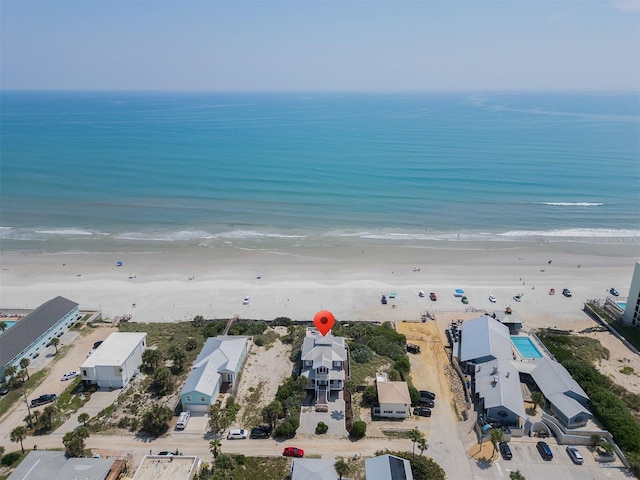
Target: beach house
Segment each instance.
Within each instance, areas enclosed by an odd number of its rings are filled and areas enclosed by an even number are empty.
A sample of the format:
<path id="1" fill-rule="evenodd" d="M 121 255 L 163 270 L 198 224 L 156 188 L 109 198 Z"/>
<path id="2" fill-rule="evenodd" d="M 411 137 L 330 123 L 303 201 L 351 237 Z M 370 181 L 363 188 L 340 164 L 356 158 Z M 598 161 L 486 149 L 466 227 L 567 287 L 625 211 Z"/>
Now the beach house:
<path id="1" fill-rule="evenodd" d="M 413 480 L 413 476 L 410 461 L 393 455 L 386 454 L 371 458 L 365 459 L 365 475 L 367 480 L 395 480 L 399 479 L 408 480 Z"/>
<path id="2" fill-rule="evenodd" d="M 375 416 L 400 419 L 406 418 L 410 416 L 411 400 L 407 383 L 399 381 L 388 381 L 387 376 L 378 374 L 376 377 L 376 384 L 379 407 L 374 407 L 373 412 Z"/>
<path id="3" fill-rule="evenodd" d="M 10 366 L 20 367 L 20 362 L 23 358 L 34 359 L 46 348 L 54 337 L 59 337 L 82 318 L 78 304 L 61 296 L 58 296 L 44 303 L 20 320 L 11 328 L 0 334 L 0 380 L 4 380 L 4 369 Z"/>
<path id="4" fill-rule="evenodd" d="M 139 372 L 142 361 L 142 354 L 146 347 L 147 332 L 115 332 L 110 334 L 98 348 L 90 355 L 80 367 L 81 376 L 85 384 L 94 384 L 101 388 L 124 388 Z"/>
<path id="5" fill-rule="evenodd" d="M 191 372 L 182 389 L 180 396 L 183 410 L 206 413 L 211 405 L 215 402 L 221 390 L 231 387 L 238 377 L 247 354 L 249 337 L 237 336 L 220 336 L 208 338 L 193 365 Z"/>
<path id="6" fill-rule="evenodd" d="M 301 375 L 308 379 L 307 390 L 314 392 L 316 410 L 321 410 L 331 399 L 339 397 L 344 387 L 348 358 L 348 353 L 344 337 L 336 337 L 330 334 L 323 337 L 316 328 L 308 328 L 303 344 L 301 354 Z"/>

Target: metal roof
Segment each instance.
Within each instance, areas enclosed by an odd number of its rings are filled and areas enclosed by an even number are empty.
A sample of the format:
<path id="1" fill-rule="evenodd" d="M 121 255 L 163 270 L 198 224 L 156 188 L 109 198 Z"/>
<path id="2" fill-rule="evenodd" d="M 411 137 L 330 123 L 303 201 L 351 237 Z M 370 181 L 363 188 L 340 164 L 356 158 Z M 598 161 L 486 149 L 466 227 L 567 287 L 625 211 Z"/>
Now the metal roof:
<path id="1" fill-rule="evenodd" d="M 489 357 L 498 358 L 512 358 L 512 346 L 509 334 L 509 328 L 487 315 L 474 319 L 464 321 L 462 325 L 460 356 L 461 362 Z"/>
<path id="2" fill-rule="evenodd" d="M 409 461 L 389 454 L 385 454 L 371 458 L 365 460 L 365 475 L 367 480 L 413 480 L 411 466 Z"/>
<path id="3" fill-rule="evenodd" d="M 499 358 L 494 360 L 477 365 L 474 378 L 475 384 L 475 390 L 478 395 L 484 399 L 484 404 L 485 408 L 504 407 L 522 418 L 526 418 L 518 371 L 511 363 L 510 359 Z"/>
<path id="4" fill-rule="evenodd" d="M 334 466 L 336 461 L 332 459 L 315 459 L 297 458 L 292 460 L 291 471 L 291 480 L 336 480 L 338 477 Z"/>
<path id="5" fill-rule="evenodd" d="M 571 392 L 575 395 L 581 397 L 585 402 L 589 400 L 588 396 L 575 380 L 571 376 L 567 370 L 559 363 L 546 357 L 543 357 L 532 360 L 536 367 L 531 374 L 532 377 L 544 395 L 548 398 L 552 394 L 557 392 L 565 394 Z"/>
<path id="6" fill-rule="evenodd" d="M 592 413 L 576 400 L 560 392 L 555 392 L 546 397 L 556 410 L 562 413 L 567 419 L 571 419 L 580 414 L 592 417 Z"/>
<path id="7" fill-rule="evenodd" d="M 10 362 L 18 355 L 35 341 L 43 334 L 78 306 L 78 304 L 61 296 L 57 296 L 41 305 L 19 321 L 12 327 L 0 335 L 0 364 L 4 366 Z"/>
<path id="8" fill-rule="evenodd" d="M 148 333 L 142 332 L 114 332 L 109 335 L 100 346 L 96 349 L 92 355 L 87 358 L 81 366 L 81 368 L 92 368 L 98 366 L 110 366 L 121 367 L 133 351 L 146 337 Z"/>

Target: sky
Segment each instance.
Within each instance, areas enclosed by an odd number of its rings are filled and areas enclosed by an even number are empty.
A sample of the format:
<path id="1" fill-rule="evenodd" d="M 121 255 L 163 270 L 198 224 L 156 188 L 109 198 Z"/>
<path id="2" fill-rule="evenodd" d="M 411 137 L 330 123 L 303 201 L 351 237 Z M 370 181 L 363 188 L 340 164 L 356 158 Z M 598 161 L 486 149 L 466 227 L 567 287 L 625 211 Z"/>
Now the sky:
<path id="1" fill-rule="evenodd" d="M 513 0 L 316 1 L 130 1 L 124 0 L 44 1 L 0 0 L 0 90 L 280 91 L 334 91 L 377 92 L 423 91 L 640 91 L 640 0 Z"/>

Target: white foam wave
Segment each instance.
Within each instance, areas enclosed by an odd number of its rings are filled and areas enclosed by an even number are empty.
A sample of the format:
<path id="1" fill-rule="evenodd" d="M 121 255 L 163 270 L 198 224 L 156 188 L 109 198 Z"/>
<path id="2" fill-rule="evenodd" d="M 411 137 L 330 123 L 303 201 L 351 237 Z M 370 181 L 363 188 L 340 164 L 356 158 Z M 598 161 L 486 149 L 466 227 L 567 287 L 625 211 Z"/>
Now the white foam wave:
<path id="1" fill-rule="evenodd" d="M 268 238 L 304 238 L 304 235 L 288 235 L 276 233 L 269 233 L 245 230 L 236 230 L 215 234 L 205 231 L 190 231 L 169 232 L 128 232 L 116 235 L 113 237 L 121 240 L 144 241 L 163 241 L 167 242 L 201 240 L 229 239 L 234 240 Z"/>
<path id="2" fill-rule="evenodd" d="M 87 230 L 76 228 L 61 228 L 59 229 L 35 230 L 35 233 L 41 234 L 58 235 L 80 235 L 89 236 L 94 235 L 94 232 Z"/>
<path id="3" fill-rule="evenodd" d="M 605 203 L 598 202 L 535 202 L 535 204 L 553 206 L 575 206 L 580 207 L 601 206 Z"/>
<path id="4" fill-rule="evenodd" d="M 525 230 L 517 231 L 509 231 L 497 235 L 504 237 L 551 237 L 582 238 L 640 238 L 640 230 L 618 229 L 598 229 L 576 228 L 574 229 L 565 229 L 541 231 L 529 231 Z"/>

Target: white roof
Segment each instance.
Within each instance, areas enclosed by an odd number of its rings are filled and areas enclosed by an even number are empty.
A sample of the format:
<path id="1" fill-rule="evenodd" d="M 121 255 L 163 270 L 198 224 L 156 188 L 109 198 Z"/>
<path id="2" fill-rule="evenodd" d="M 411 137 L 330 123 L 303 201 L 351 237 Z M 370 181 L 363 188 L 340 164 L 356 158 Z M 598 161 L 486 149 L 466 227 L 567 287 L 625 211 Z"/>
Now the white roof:
<path id="1" fill-rule="evenodd" d="M 487 357 L 500 358 L 512 358 L 512 346 L 509 334 L 509 328 L 487 315 L 483 316 L 475 319 L 464 321 L 462 325 L 460 357 L 461 362 L 468 361 Z"/>
<path id="2" fill-rule="evenodd" d="M 411 471 L 410 461 L 388 454 L 370 458 L 365 460 L 365 475 L 367 480 L 413 480 L 412 469 Z"/>
<path id="3" fill-rule="evenodd" d="M 121 366 L 136 348 L 146 337 L 148 333 L 142 332 L 114 332 L 108 336 L 96 351 L 86 359 L 80 368 L 92 368 L 98 366 Z"/>
<path id="4" fill-rule="evenodd" d="M 336 480 L 338 477 L 335 468 L 334 469 L 335 460 L 331 459 L 315 459 L 297 458 L 292 460 L 291 471 L 291 480 Z"/>
<path id="5" fill-rule="evenodd" d="M 207 394 L 212 395 L 218 382 L 220 377 L 220 373 L 226 372 L 231 373 L 237 373 L 242 359 L 242 355 L 246 347 L 248 337 L 238 336 L 221 336 L 217 337 L 208 338 L 194 363 L 192 370 L 181 392 L 183 394 L 195 391 Z"/>
<path id="6" fill-rule="evenodd" d="M 571 376 L 567 370 L 559 363 L 546 357 L 542 357 L 532 360 L 536 367 L 531 374 L 533 378 L 545 397 L 550 398 L 550 395 L 557 392 L 566 394 L 571 392 L 587 401 L 589 398 L 585 392 Z"/>
<path id="7" fill-rule="evenodd" d="M 522 418 L 526 418 L 518 371 L 511 363 L 509 359 L 500 358 L 476 366 L 475 375 L 475 389 L 479 396 L 483 398 L 485 408 L 504 407 L 516 414 Z"/>

